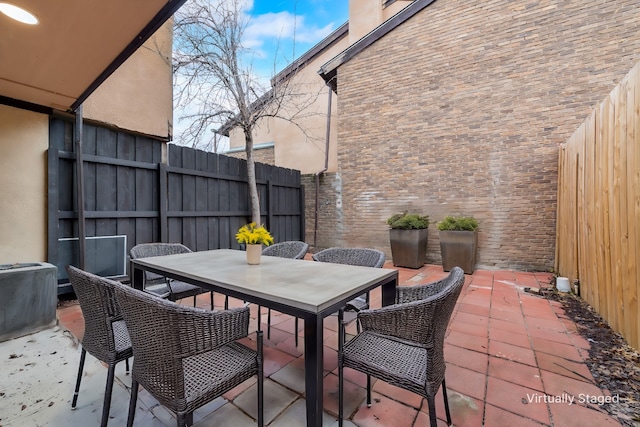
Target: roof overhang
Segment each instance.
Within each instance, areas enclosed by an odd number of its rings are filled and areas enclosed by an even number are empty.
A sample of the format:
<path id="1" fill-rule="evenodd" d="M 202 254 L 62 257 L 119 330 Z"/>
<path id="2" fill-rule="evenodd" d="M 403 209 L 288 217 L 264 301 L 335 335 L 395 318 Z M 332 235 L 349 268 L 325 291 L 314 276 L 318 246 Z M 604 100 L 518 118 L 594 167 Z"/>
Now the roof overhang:
<path id="1" fill-rule="evenodd" d="M 339 27 L 317 44 L 298 58 L 291 64 L 278 73 L 272 80 L 272 86 L 275 81 L 280 81 L 288 79 L 290 77 L 310 63 L 318 56 L 344 38 L 348 36 L 349 32 L 349 22 L 347 21 Z"/>
<path id="2" fill-rule="evenodd" d="M 0 102 L 11 103 L 31 109 L 51 109 L 65 111 L 74 110 L 132 54 L 173 15 L 186 0 L 142 0 L 75 1 L 67 0 L 46 1 L 38 0 L 7 0 L 12 4 L 24 8 L 35 15 L 40 23 L 36 25 L 21 24 L 0 13 Z"/>

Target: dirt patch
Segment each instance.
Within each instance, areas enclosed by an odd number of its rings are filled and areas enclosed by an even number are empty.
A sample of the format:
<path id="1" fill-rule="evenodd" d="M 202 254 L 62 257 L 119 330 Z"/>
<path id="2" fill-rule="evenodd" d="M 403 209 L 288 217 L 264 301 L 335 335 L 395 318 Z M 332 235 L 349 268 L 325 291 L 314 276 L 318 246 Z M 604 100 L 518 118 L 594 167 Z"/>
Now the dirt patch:
<path id="1" fill-rule="evenodd" d="M 586 362 L 599 388 L 608 390 L 612 396 L 619 396 L 619 402 L 601 406 L 613 417 L 617 419 L 623 425 L 636 427 L 640 426 L 640 353 L 628 345 L 622 336 L 611 329 L 607 323 L 593 308 L 580 298 L 572 294 L 562 294 L 554 292 L 548 294 L 547 298 L 561 302 L 568 317 L 572 319 L 577 326 L 578 332 L 590 343 L 589 356 Z"/>
<path id="2" fill-rule="evenodd" d="M 63 295 L 59 295 L 58 298 L 57 305 L 57 309 L 59 309 L 71 306 L 78 305 L 79 303 L 74 294 L 67 294 Z"/>

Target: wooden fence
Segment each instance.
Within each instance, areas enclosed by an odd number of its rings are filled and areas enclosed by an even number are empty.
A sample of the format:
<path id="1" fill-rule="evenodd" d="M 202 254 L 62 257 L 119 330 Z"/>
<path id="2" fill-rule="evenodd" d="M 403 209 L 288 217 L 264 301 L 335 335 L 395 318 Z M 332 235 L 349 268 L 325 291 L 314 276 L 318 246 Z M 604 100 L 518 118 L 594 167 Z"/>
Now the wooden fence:
<path id="1" fill-rule="evenodd" d="M 167 162 L 162 161 L 164 142 L 147 137 L 85 123 L 83 130 L 83 143 L 85 202 L 85 229 L 87 238 L 126 236 L 126 254 L 135 244 L 150 242 L 180 242 L 195 250 L 203 250 L 240 247 L 235 238 L 235 231 L 250 219 L 246 160 L 239 159 L 170 144 L 167 148 Z M 59 265 L 71 262 L 77 249 L 70 240 L 78 237 L 75 180 L 75 154 L 73 150 L 73 123 L 53 117 L 50 124 L 50 144 L 48 156 L 49 211 L 48 216 L 48 262 Z M 256 177 L 261 204 L 262 222 L 268 227 L 276 242 L 288 240 L 304 240 L 304 189 L 299 171 L 258 163 L 256 167 Z M 103 238 L 95 250 L 109 251 Z M 64 269 L 59 269 L 59 283 L 66 284 Z M 92 258 L 105 256 L 97 253 Z"/>
<path id="2" fill-rule="evenodd" d="M 247 179 L 247 164 L 245 160 L 169 144 L 169 166 L 160 163 L 160 180 L 166 180 L 167 192 L 160 192 L 161 201 L 160 206 L 167 206 L 167 211 L 161 211 L 161 226 L 166 225 L 166 230 L 161 229 L 161 240 L 166 241 L 178 241 L 196 250 L 240 247 L 235 240 L 235 232 L 250 219 L 250 210 Z M 276 242 L 291 240 L 304 240 L 304 196 L 300 171 L 256 163 L 256 178 L 261 206 L 262 223 L 266 225 Z"/>
<path id="3" fill-rule="evenodd" d="M 580 295 L 633 347 L 640 350 L 640 308 L 637 301 L 640 289 L 640 62 L 597 108 L 560 149 L 556 255 L 556 269 L 559 275 L 579 282 Z"/>

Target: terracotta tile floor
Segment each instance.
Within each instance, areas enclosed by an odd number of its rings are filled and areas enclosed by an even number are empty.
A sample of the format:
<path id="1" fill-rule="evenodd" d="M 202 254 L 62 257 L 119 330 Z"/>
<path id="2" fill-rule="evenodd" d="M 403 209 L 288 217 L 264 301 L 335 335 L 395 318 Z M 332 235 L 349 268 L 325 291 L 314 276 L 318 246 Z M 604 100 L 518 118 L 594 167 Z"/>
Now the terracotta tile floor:
<path id="1" fill-rule="evenodd" d="M 472 275 L 468 275 L 453 316 L 445 343 L 446 377 L 453 424 L 457 426 L 554 426 L 621 425 L 596 404 L 582 402 L 580 397 L 609 395 L 608 391 L 598 389 L 583 359 L 587 353 L 588 343 L 577 334 L 575 324 L 564 315 L 561 304 L 524 292 L 525 287 L 548 287 L 551 275 L 547 273 L 478 270 Z M 373 391 L 374 405 L 370 408 L 365 407 L 365 376 L 347 369 L 346 401 L 345 406 L 350 423 L 344 425 L 409 427 L 428 425 L 428 409 L 425 399 L 374 379 Z M 270 418 L 269 425 L 304 425 L 304 406 L 290 394 L 299 395 L 303 389 L 303 340 L 296 348 L 293 336 L 293 318 L 273 311 L 271 339 L 265 342 L 265 371 L 269 383 L 286 393 L 289 408 Z M 334 425 L 337 409 L 337 353 L 336 318 L 328 317 L 325 323 L 325 425 Z M 440 266 L 426 265 L 420 269 L 399 269 L 401 286 L 413 286 L 437 280 L 447 275 Z M 84 329 L 82 314 L 78 305 L 69 304 L 58 310 L 59 323 L 80 338 Z M 215 406 L 212 413 L 196 425 L 220 425 L 209 421 L 232 412 L 225 404 Z M 441 390 L 436 399 L 436 410 L 440 425 L 446 425 Z M 224 398 L 235 404 L 249 384 L 227 394 Z M 380 293 L 379 289 L 371 294 L 373 307 L 380 306 Z M 208 293 L 198 298 L 198 305 L 206 308 L 209 304 Z M 222 308 L 224 296 L 216 294 L 215 305 Z M 262 309 L 262 321 L 266 323 L 266 309 Z M 252 307 L 252 317 L 256 318 L 256 308 Z M 300 321 L 300 337 L 304 331 Z M 395 268 L 388 262 L 386 268 Z"/>

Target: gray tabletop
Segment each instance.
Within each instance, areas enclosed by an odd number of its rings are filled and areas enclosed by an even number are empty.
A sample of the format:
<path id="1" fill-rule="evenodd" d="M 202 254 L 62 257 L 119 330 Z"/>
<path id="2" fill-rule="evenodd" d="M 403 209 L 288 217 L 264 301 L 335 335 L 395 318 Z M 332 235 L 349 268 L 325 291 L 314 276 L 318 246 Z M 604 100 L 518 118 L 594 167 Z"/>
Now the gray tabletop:
<path id="1" fill-rule="evenodd" d="M 195 280 L 300 309 L 312 313 L 318 313 L 347 297 L 360 294 L 373 285 L 397 274 L 396 270 L 364 267 L 262 256 L 260 265 L 248 265 L 246 261 L 246 253 L 238 250 L 220 249 L 221 250 L 203 251 L 184 254 L 136 259 L 135 263 L 143 267 L 154 268 Z"/>

